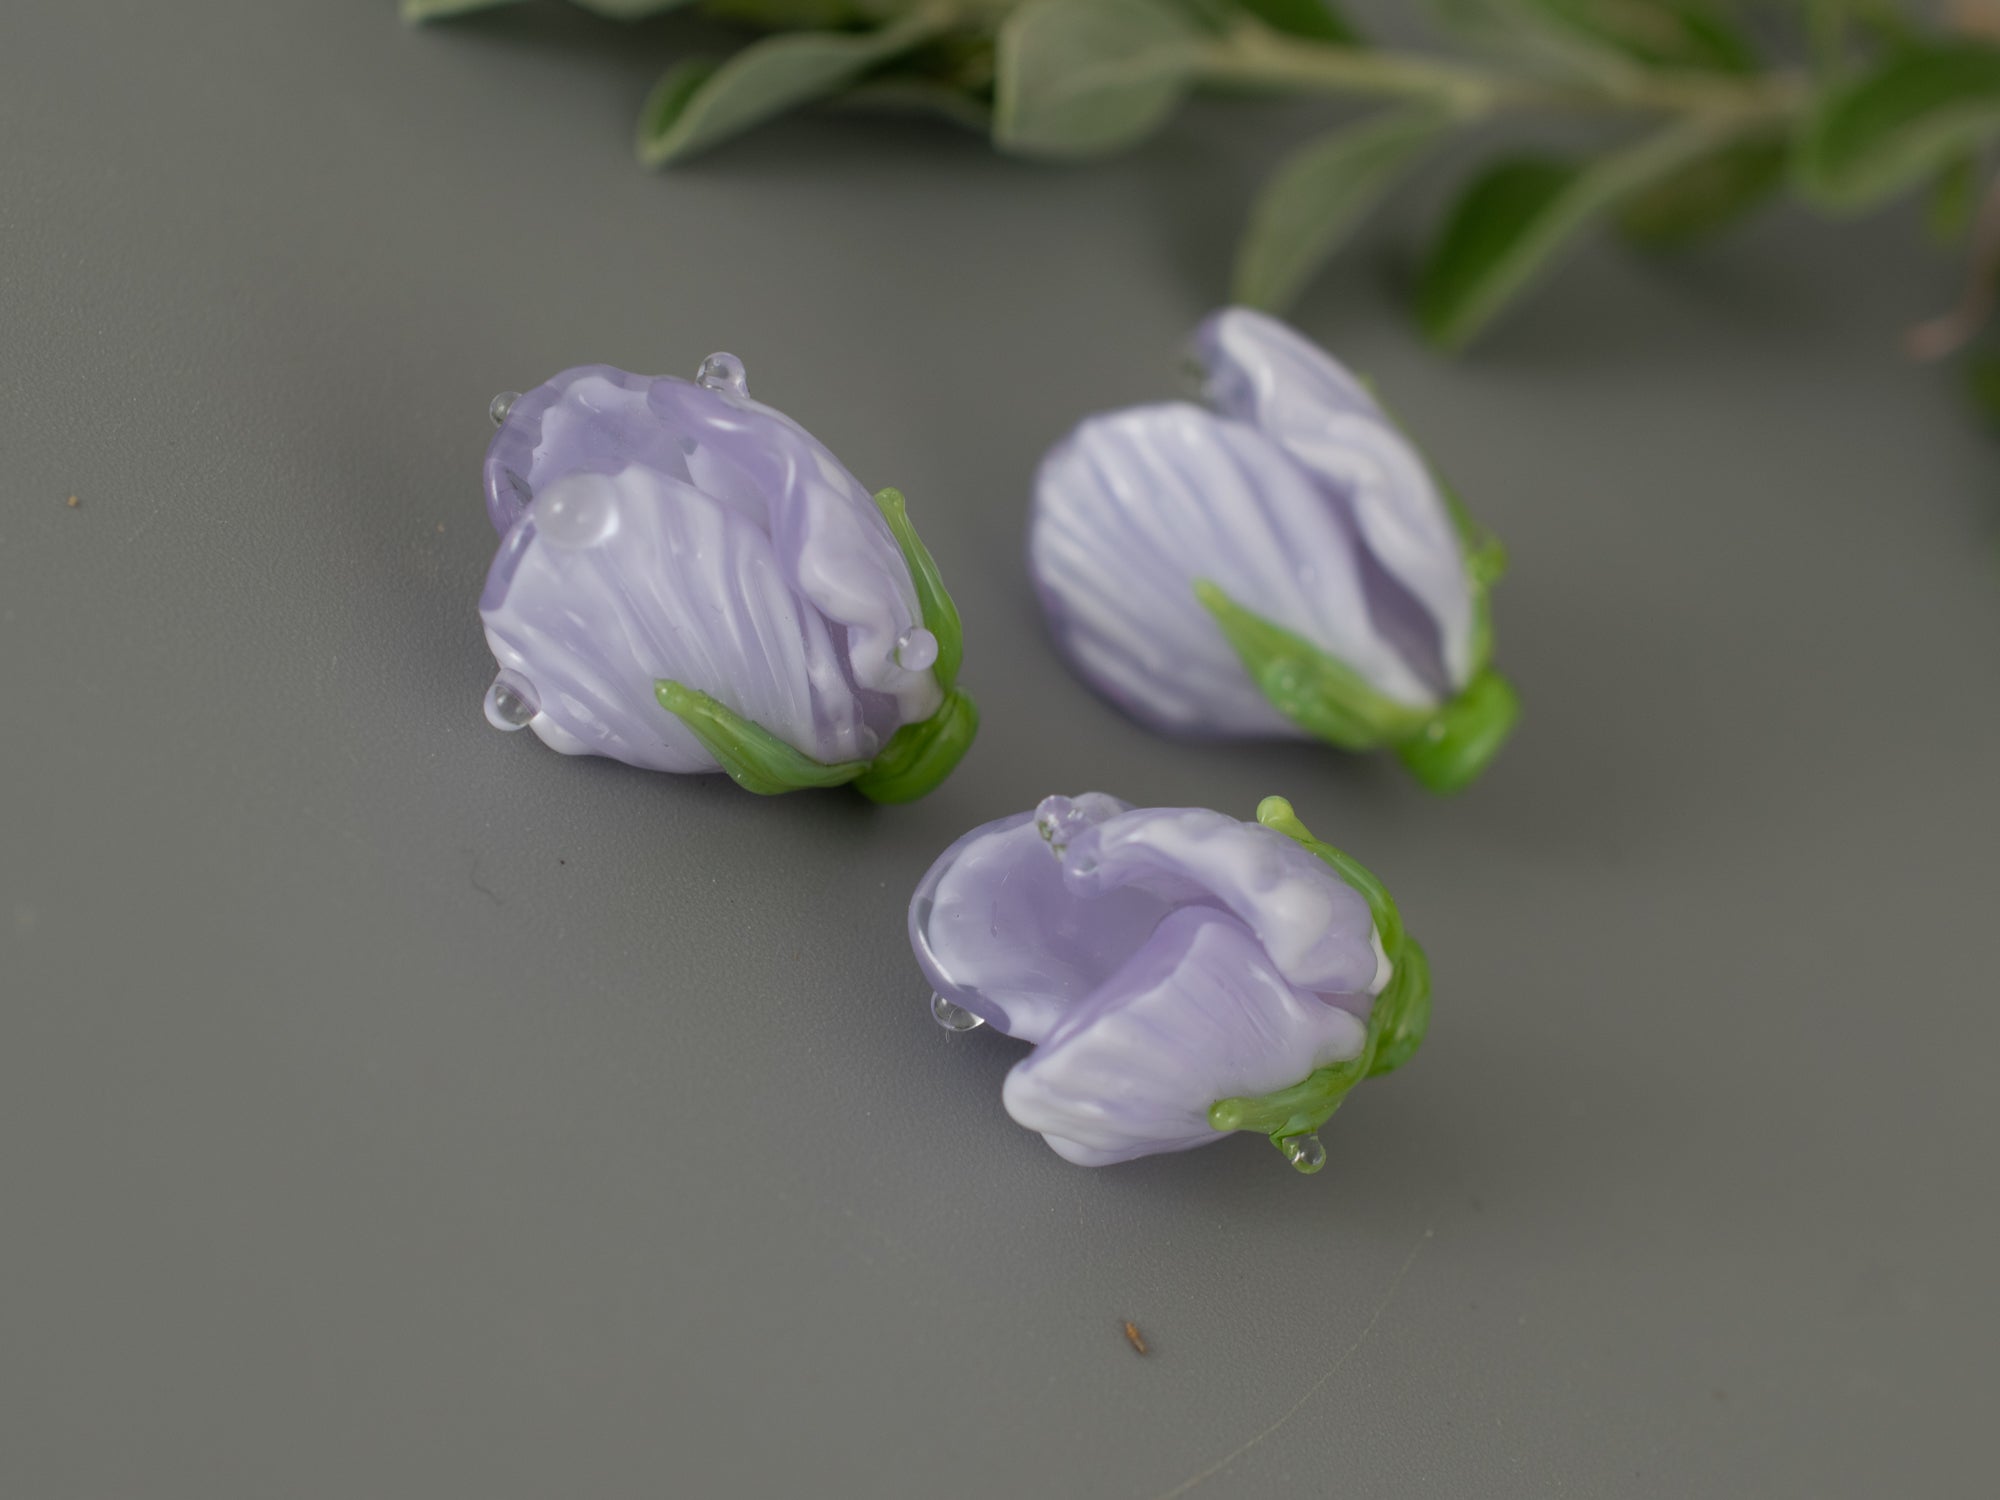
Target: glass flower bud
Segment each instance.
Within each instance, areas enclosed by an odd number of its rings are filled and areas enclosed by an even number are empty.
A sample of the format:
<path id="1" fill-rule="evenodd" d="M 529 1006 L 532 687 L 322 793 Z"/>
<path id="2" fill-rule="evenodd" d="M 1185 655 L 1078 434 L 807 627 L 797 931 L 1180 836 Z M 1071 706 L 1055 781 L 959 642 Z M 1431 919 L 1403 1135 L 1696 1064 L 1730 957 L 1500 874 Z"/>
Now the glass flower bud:
<path id="1" fill-rule="evenodd" d="M 1149 404 L 1088 418 L 1045 457 L 1037 478 L 1028 549 L 1030 569 L 1057 644 L 1082 677 L 1134 718 L 1166 733 L 1215 737 L 1311 736 L 1348 750 L 1391 747 L 1426 786 L 1445 792 L 1467 785 L 1497 752 L 1519 713 L 1513 689 L 1490 665 L 1492 634 L 1486 594 L 1505 564 L 1500 548 L 1471 522 L 1364 386 L 1330 356 L 1272 317 L 1229 308 L 1203 322 L 1191 347 L 1205 401 Z"/>
<path id="2" fill-rule="evenodd" d="M 1092 1167 L 1209 1144 L 1238 1129 L 1265 1133 L 1296 1168 L 1313 1172 L 1325 1159 L 1316 1133 L 1358 1081 L 1401 1065 L 1419 1046 L 1429 1022 L 1429 966 L 1380 882 L 1350 857 L 1312 838 L 1283 798 L 1266 798 L 1253 823 L 1201 808 L 1137 809 L 1111 796 L 1048 797 L 1035 811 L 1001 819 L 964 835 L 937 860 L 914 894 L 909 921 L 914 955 L 933 989 L 932 1015 L 952 1031 L 984 1025 L 1034 1045 L 1007 1075 L 1002 1098 L 1008 1113 L 1069 1161 Z"/>
<path id="3" fill-rule="evenodd" d="M 488 513 L 501 539 L 479 606 L 488 642 L 501 670 L 487 696 L 487 718 L 499 728 L 528 728 L 552 748 L 679 774 L 723 771 L 760 794 L 847 783 L 880 802 L 920 797 L 951 772 L 976 731 L 977 711 L 954 684 L 961 654 L 959 616 L 894 489 L 871 496 L 823 445 L 787 416 L 750 398 L 739 360 L 722 353 L 705 360 L 695 380 L 635 375 L 603 365 L 568 370 L 528 393 L 498 397 L 484 475 Z"/>

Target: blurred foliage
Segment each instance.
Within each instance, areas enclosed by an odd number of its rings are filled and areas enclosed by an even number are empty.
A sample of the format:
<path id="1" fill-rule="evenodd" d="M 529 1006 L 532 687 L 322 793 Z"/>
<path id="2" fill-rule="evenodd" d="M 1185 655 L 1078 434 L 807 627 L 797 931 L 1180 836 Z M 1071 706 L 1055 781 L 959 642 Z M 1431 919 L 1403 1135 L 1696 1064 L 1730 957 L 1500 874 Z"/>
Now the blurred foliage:
<path id="1" fill-rule="evenodd" d="M 1968 289 L 1963 306 L 1912 334 L 1912 351 L 1931 358 L 1969 343 L 1985 320 L 2000 252 L 2000 221 L 1981 159 L 2000 128 L 2000 0 L 1959 0 L 1943 6 L 1864 0 L 1428 0 L 1426 46 L 1376 46 L 1329 0 L 571 0 L 602 16 L 629 21 L 687 4 L 764 32 L 725 59 L 685 58 L 667 71 L 642 107 L 636 149 L 647 165 L 668 166 L 798 107 L 825 100 L 928 111 L 985 133 L 1000 151 L 1074 161 L 1129 149 L 1159 128 L 1191 93 L 1312 94 L 1347 102 L 1344 120 L 1292 152 L 1257 196 L 1239 246 L 1232 296 L 1242 302 L 1282 311 L 1390 196 L 1444 161 L 1461 174 L 1423 259 L 1415 299 L 1418 324 L 1440 346 L 1462 347 L 1542 280 L 1579 237 L 1604 227 L 1649 250 L 1699 242 L 1784 193 L 1828 216 L 1853 214 L 1904 194 L 1927 193 L 1933 234 L 1968 246 Z M 1565 153 L 1492 150 L 1481 127 L 1503 116 L 1565 121 L 1577 143 Z M 403 0 L 406 19 L 431 21 L 519 0 Z M 1980 394 L 1991 405 L 2000 379 L 1981 363 Z"/>

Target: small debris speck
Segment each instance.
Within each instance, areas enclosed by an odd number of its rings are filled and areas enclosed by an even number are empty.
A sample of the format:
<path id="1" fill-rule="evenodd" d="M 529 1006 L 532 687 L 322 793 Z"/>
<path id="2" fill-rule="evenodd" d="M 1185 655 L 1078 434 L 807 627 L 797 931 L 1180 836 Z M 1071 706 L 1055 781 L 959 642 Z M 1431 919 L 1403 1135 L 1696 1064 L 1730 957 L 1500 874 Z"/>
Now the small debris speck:
<path id="1" fill-rule="evenodd" d="M 70 494 L 66 499 L 65 503 L 68 508 L 79 508 L 81 503 L 79 496 L 75 494 Z"/>
<path id="2" fill-rule="evenodd" d="M 1149 1347 L 1142 1333 L 1134 1322 L 1127 1320 L 1122 1325 L 1124 1334 L 1128 1342 L 1135 1351 L 1142 1356 L 1149 1354 Z"/>
<path id="3" fill-rule="evenodd" d="M 445 524 L 440 522 L 441 523 L 436 523 L 435 530 L 436 534 L 443 534 L 445 531 Z"/>

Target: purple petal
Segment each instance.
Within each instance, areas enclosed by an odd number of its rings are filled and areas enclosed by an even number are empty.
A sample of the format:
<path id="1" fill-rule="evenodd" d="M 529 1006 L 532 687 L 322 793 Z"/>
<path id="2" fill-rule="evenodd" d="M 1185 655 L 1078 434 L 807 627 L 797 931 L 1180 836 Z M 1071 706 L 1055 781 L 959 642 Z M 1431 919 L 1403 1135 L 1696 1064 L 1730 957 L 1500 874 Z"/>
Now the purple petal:
<path id="1" fill-rule="evenodd" d="M 1039 1047 L 1008 1074 L 1003 1103 L 1017 1123 L 1043 1134 L 1052 1148 L 1073 1163 L 1095 1166 L 1199 1146 L 1222 1138 L 1207 1122 L 1207 1107 L 1221 1098 L 1261 1095 L 1297 1083 L 1318 1068 L 1361 1054 L 1366 1026 L 1354 1016 L 1287 982 L 1252 933 L 1232 916 L 1196 906 L 1171 913 L 1145 945 L 1086 1002 L 1071 1009 Z"/>
<path id="2" fill-rule="evenodd" d="M 1138 719 L 1170 731 L 1227 735 L 1303 735 L 1265 700 L 1192 588 L 1197 579 L 1213 580 L 1230 597 L 1349 664 L 1385 695 L 1413 706 L 1430 706 L 1436 693 L 1381 634 L 1369 611 L 1350 518 L 1327 501 L 1319 482 L 1256 430 L 1186 403 L 1168 403 L 1088 419 L 1045 458 L 1039 474 L 1029 542 L 1030 567 L 1058 642 L 1085 678 Z"/>
<path id="3" fill-rule="evenodd" d="M 1207 396 L 1220 413 L 1258 428 L 1320 482 L 1348 513 L 1383 576 L 1371 581 L 1371 593 L 1383 631 L 1443 678 L 1445 687 L 1461 687 L 1471 674 L 1473 616 L 1462 548 L 1448 507 L 1422 458 L 1350 371 L 1287 325 L 1249 309 L 1230 308 L 1211 315 L 1196 332 L 1192 352 L 1205 371 Z"/>
<path id="4" fill-rule="evenodd" d="M 739 511 L 650 468 L 634 465 L 610 474 L 580 472 L 545 485 L 509 533 L 493 565 L 480 607 L 489 643 L 499 664 L 526 680 L 540 709 L 529 725 L 558 751 L 607 755 L 634 765 L 674 772 L 718 770 L 713 758 L 655 697 L 654 682 L 664 677 L 703 691 L 815 759 L 830 762 L 869 758 L 879 749 L 880 735 L 865 722 L 842 668 L 837 633 L 790 588 L 770 539 Z"/>
<path id="5" fill-rule="evenodd" d="M 1351 995 L 1378 993 L 1389 976 L 1367 901 L 1314 855 L 1280 832 L 1200 807 L 1129 810 L 1072 838 L 1063 860 L 1065 884 L 1079 899 L 1101 899 L 1118 889 L 1143 890 L 1172 905 L 1215 904 L 1234 914 L 1256 937 L 1279 974 L 1290 982 L 1310 990 Z"/>
<path id="6" fill-rule="evenodd" d="M 1167 903 L 1141 889 L 1112 891 L 1098 898 L 1080 897 L 1065 886 L 1063 867 L 1029 812 L 979 827 L 956 842 L 936 861 L 914 894 L 910 915 L 911 941 L 920 966 L 935 990 L 1001 1031 L 1033 1042 L 1044 1038 L 1070 1006 L 1085 998 L 1146 941 L 1168 910 Z M 1074 803 L 1087 816 L 1105 817 L 1125 810 L 1126 803 L 1089 793 Z"/>
<path id="7" fill-rule="evenodd" d="M 1352 416 L 1383 424 L 1388 419 L 1364 383 L 1321 348 L 1278 319 L 1246 308 L 1230 307 L 1211 314 L 1196 328 L 1189 349 L 1203 376 L 1203 396 L 1218 413 L 1268 431 L 1307 430 L 1333 417 Z"/>

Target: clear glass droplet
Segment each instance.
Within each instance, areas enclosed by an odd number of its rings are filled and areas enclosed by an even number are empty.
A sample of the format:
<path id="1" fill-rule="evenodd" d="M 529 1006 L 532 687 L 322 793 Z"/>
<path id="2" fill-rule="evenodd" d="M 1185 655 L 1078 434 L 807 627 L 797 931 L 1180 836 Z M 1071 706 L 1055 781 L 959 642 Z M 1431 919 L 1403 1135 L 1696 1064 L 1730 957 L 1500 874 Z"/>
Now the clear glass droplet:
<path id="1" fill-rule="evenodd" d="M 519 399 L 520 392 L 501 392 L 493 398 L 489 406 L 489 416 L 493 424 L 497 427 L 504 424 L 515 402 Z"/>
<path id="2" fill-rule="evenodd" d="M 897 664 L 910 672 L 923 671 L 935 664 L 939 654 L 939 644 L 935 636 L 920 625 L 901 634 L 896 641 L 894 657 Z"/>
<path id="3" fill-rule="evenodd" d="M 702 362 L 696 374 L 696 383 L 708 389 L 747 397 L 747 378 L 743 362 L 731 353 L 717 352 L 709 355 Z"/>
<path id="4" fill-rule="evenodd" d="M 485 695 L 484 710 L 488 722 L 501 731 L 512 732 L 526 727 L 539 711 L 538 699 L 532 686 L 523 676 L 510 670 L 503 670 L 496 676 Z"/>
<path id="5" fill-rule="evenodd" d="M 549 485 L 536 499 L 531 510 L 538 536 L 554 547 L 573 550 L 599 546 L 618 530 L 617 492 L 610 481 L 603 475 L 576 474 Z"/>
<path id="6" fill-rule="evenodd" d="M 938 993 L 933 993 L 930 1004 L 932 1017 L 937 1024 L 949 1031 L 956 1032 L 968 1032 L 985 1024 L 981 1018 Z"/>
<path id="7" fill-rule="evenodd" d="M 1326 1153 L 1324 1145 L 1315 1132 L 1283 1138 L 1279 1145 L 1288 1162 L 1300 1173 L 1309 1175 L 1318 1171 L 1326 1164 Z"/>
<path id="8" fill-rule="evenodd" d="M 1058 794 L 1043 799 L 1036 808 L 1035 819 L 1038 832 L 1058 856 L 1062 855 L 1072 837 L 1091 825 L 1091 821 L 1076 805 L 1073 799 Z"/>

